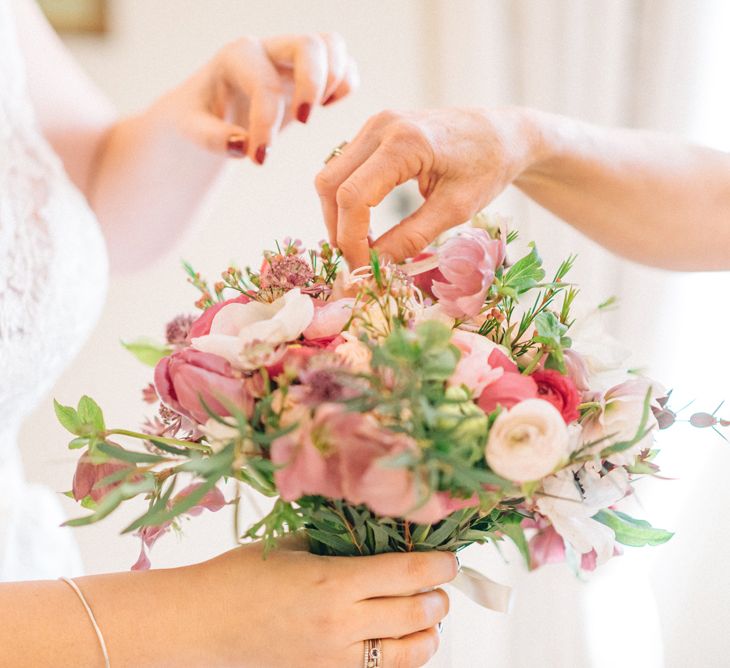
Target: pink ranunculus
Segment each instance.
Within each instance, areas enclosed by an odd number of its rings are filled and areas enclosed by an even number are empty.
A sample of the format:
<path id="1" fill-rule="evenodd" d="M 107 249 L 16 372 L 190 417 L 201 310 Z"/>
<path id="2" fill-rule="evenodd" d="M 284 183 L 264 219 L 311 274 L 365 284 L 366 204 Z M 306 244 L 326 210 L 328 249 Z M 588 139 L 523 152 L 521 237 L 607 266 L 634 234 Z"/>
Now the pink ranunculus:
<path id="1" fill-rule="evenodd" d="M 242 294 L 239 296 L 216 304 L 206 309 L 192 324 L 188 333 L 188 340 L 198 337 L 209 335 L 212 322 L 216 314 L 224 307 L 230 304 L 237 303 L 247 303 L 252 300 L 246 295 Z"/>
<path id="2" fill-rule="evenodd" d="M 107 494 L 123 482 L 121 481 L 100 487 L 97 484 L 107 477 L 122 470 L 131 470 L 135 468 L 131 463 L 116 461 L 109 461 L 99 464 L 94 464 L 86 452 L 79 459 L 73 479 L 72 492 L 75 500 L 80 501 L 89 495 L 97 504 Z"/>
<path id="3" fill-rule="evenodd" d="M 483 306 L 487 292 L 494 280 L 496 270 L 504 262 L 506 250 L 504 241 L 500 239 L 491 239 L 484 230 L 471 228 L 448 240 L 438 251 L 439 262 L 438 267 L 446 281 L 433 281 L 432 290 L 446 313 L 454 318 L 471 318 L 477 315 Z"/>
<path id="4" fill-rule="evenodd" d="M 232 367 L 228 361 L 216 355 L 199 351 L 191 348 L 187 348 L 162 359 L 156 366 L 154 376 L 155 386 L 162 402 L 170 408 L 202 424 L 208 420 L 209 416 L 201 402 L 201 398 L 210 409 L 223 416 L 231 415 L 225 404 L 231 404 L 249 416 L 253 408 L 253 399 L 247 390 L 243 379 Z"/>
<path id="5" fill-rule="evenodd" d="M 140 554 L 137 561 L 130 569 L 134 571 L 141 571 L 148 570 L 151 565 L 148 553 L 159 538 L 166 534 L 172 526 L 172 522 L 168 521 L 159 525 L 142 527 L 136 534 L 141 540 Z M 182 515 L 195 516 L 200 515 L 205 509 L 215 513 L 227 504 L 222 493 L 217 487 L 213 487 L 205 493 L 203 497 Z M 176 494 L 171 501 L 169 507 L 173 506 L 200 487 L 201 483 L 192 483 Z"/>
<path id="6" fill-rule="evenodd" d="M 326 302 L 314 301 L 315 309 L 313 319 L 303 333 L 304 338 L 318 340 L 333 338 L 340 334 L 345 326 L 351 318 L 353 313 L 354 298 L 343 298 Z"/>
<path id="7" fill-rule="evenodd" d="M 531 377 L 537 384 L 539 397 L 553 404 L 559 410 L 567 425 L 581 417 L 578 407 L 581 402 L 581 397 L 573 381 L 568 377 L 555 370 L 545 369 L 533 373 Z"/>
<path id="8" fill-rule="evenodd" d="M 482 335 L 461 330 L 455 330 L 452 335 L 451 342 L 460 350 L 461 355 L 454 372 L 448 382 L 449 386 L 458 387 L 464 385 L 475 397 L 479 397 L 487 386 L 499 380 L 505 372 L 501 366 L 492 366 L 489 362 L 491 354 L 495 351 L 499 351 L 499 346 Z"/>
<path id="9" fill-rule="evenodd" d="M 498 406 L 508 410 L 520 402 L 538 397 L 538 387 L 536 383 L 530 376 L 526 376 L 518 372 L 509 372 L 503 374 L 500 378 L 486 387 L 479 397 L 477 402 L 480 408 L 487 414 L 492 413 Z"/>

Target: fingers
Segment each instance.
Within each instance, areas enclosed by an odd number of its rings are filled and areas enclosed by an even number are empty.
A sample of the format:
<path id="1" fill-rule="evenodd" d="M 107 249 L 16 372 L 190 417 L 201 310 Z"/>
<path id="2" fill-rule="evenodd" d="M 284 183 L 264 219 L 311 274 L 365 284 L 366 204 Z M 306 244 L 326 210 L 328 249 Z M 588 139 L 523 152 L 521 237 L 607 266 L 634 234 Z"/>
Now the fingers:
<path id="1" fill-rule="evenodd" d="M 409 635 L 400 639 L 383 639 L 382 644 L 382 656 L 380 665 L 395 668 L 419 668 L 427 664 L 430 659 L 436 654 L 439 646 L 440 637 L 436 627 Z M 349 650 L 347 666 L 357 667 L 363 664 L 364 647 L 363 642 L 353 643 Z"/>
<path id="2" fill-rule="evenodd" d="M 262 45 L 257 40 L 245 39 L 237 42 L 223 52 L 224 77 L 229 85 L 240 94 L 250 96 L 248 138 L 247 154 L 259 164 L 263 163 L 272 140 L 280 128 L 284 115 L 284 90 L 278 74 Z"/>
<path id="3" fill-rule="evenodd" d="M 360 80 L 359 69 L 354 59 L 349 57 L 345 75 L 333 92 L 324 98 L 322 105 L 327 106 L 345 97 L 358 88 L 360 84 Z"/>
<path id="4" fill-rule="evenodd" d="M 380 597 L 406 595 L 429 589 L 451 581 L 457 575 L 457 564 L 455 555 L 449 552 L 423 552 L 421 553 L 394 553 L 354 558 L 335 558 L 331 567 L 343 569 L 342 575 L 351 585 L 351 591 L 356 600 L 361 600 Z"/>
<path id="5" fill-rule="evenodd" d="M 323 39 L 317 35 L 283 36 L 270 38 L 264 41 L 264 47 L 271 60 L 279 66 L 292 68 L 295 88 L 291 103 L 291 114 L 304 124 L 308 120 L 312 107 L 318 105 L 322 101 L 328 81 L 329 73 L 329 62 L 328 49 Z"/>
<path id="6" fill-rule="evenodd" d="M 322 97 L 322 101 L 328 101 L 338 89 L 348 74 L 352 62 L 348 54 L 345 42 L 341 35 L 334 33 L 321 33 L 320 36 L 326 49 L 327 59 L 327 79 L 325 88 Z"/>
<path id="7" fill-rule="evenodd" d="M 435 626 L 447 616 L 449 609 L 449 597 L 443 589 L 437 589 L 432 591 L 411 596 L 371 599 L 358 603 L 357 619 L 363 622 L 356 630 L 358 638 L 401 638 Z"/>
<path id="8" fill-rule="evenodd" d="M 395 262 L 401 262 L 418 254 L 446 230 L 469 220 L 476 212 L 476 206 L 463 205 L 457 194 L 437 187 L 419 209 L 392 228 L 375 241 L 374 247 L 381 256 L 387 256 Z"/>
<path id="9" fill-rule="evenodd" d="M 189 138 L 202 147 L 213 153 L 226 154 L 234 158 L 242 158 L 246 156 L 248 149 L 248 132 L 241 126 L 228 122 L 206 112 L 202 112 L 191 115 L 186 121 L 187 125 L 184 131 Z"/>

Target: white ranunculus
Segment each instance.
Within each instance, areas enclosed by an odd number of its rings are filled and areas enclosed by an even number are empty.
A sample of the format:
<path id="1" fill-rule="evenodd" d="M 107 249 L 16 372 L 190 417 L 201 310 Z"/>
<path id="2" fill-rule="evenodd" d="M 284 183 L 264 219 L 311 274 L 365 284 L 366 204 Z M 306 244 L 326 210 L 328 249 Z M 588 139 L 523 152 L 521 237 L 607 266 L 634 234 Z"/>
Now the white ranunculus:
<path id="1" fill-rule="evenodd" d="M 223 307 L 214 317 L 208 335 L 192 339 L 192 346 L 201 351 L 215 354 L 225 358 L 236 368 L 249 370 L 244 347 L 258 341 L 265 342 L 273 346 L 296 340 L 311 322 L 314 315 L 314 306 L 311 298 L 297 289 L 293 289 L 272 303 L 252 301 L 247 303 L 233 303 Z"/>
<path id="2" fill-rule="evenodd" d="M 597 563 L 601 564 L 612 556 L 615 544 L 615 535 L 612 529 L 591 518 L 598 512 L 616 503 L 627 495 L 630 489 L 628 476 L 624 468 L 617 468 L 602 477 L 592 465 L 588 464 L 577 471 L 570 469 L 563 470 L 545 479 L 542 485 L 543 494 L 538 497 L 537 506 L 540 513 L 549 519 L 557 532 L 579 553 L 584 554 L 595 550 L 597 555 Z"/>
<path id="3" fill-rule="evenodd" d="M 527 399 L 499 415 L 490 429 L 486 451 L 487 462 L 493 471 L 505 478 L 519 483 L 539 480 L 551 473 L 569 454 L 569 433 L 560 412 L 550 403 L 541 399 Z"/>
<path id="4" fill-rule="evenodd" d="M 603 397 L 603 411 L 584 425 L 583 439 L 585 443 L 602 440 L 595 448 L 599 451 L 615 443 L 632 440 L 636 435 L 641 424 L 647 392 L 651 391 L 651 402 L 655 404 L 656 398 L 666 393 L 662 387 L 646 378 L 637 377 L 609 389 Z M 611 455 L 608 460 L 617 466 L 633 464 L 636 455 L 645 449 L 651 448 L 658 425 L 655 417 L 650 409 L 647 420 L 646 429 L 650 431 L 632 447 L 622 452 Z"/>

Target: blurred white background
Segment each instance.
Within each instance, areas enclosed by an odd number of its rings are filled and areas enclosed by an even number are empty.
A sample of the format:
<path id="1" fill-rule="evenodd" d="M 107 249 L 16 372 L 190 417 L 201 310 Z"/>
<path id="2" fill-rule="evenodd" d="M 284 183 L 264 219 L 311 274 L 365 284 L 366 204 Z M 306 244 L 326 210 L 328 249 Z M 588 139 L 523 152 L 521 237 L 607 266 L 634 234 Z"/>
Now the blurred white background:
<path id="1" fill-rule="evenodd" d="M 139 421 L 144 411 L 139 392 L 151 376 L 118 343 L 142 335 L 160 336 L 167 318 L 191 310 L 195 294 L 182 275 L 180 257 L 211 278 L 231 261 L 250 263 L 274 240 L 291 234 L 311 243 L 325 236 L 312 179 L 331 148 L 355 133 L 368 116 L 382 109 L 433 106 L 526 104 L 603 123 L 633 125 L 667 131 L 730 150 L 730 93 L 728 87 L 730 4 L 722 0 L 377 0 L 362 2 L 334 0 L 110 0 L 109 33 L 101 37 L 73 36 L 65 40 L 83 67 L 124 113 L 133 113 L 203 63 L 217 48 L 239 35 L 334 30 L 344 35 L 361 68 L 362 89 L 345 103 L 314 111 L 309 125 L 289 128 L 271 150 L 264 170 L 247 163 L 233 163 L 199 214 L 194 231 L 183 239 L 171 239 L 169 256 L 143 272 L 113 279 L 104 315 L 87 347 L 52 392 L 61 402 L 72 403 L 84 392 L 93 395 L 106 410 L 108 424 L 129 425 Z M 723 558 L 730 553 L 730 535 L 724 510 L 730 502 L 724 472 L 730 469 L 730 446 L 712 433 L 690 432 L 680 426 L 674 438 L 662 440 L 665 474 L 682 479 L 648 485 L 640 497 L 647 518 L 678 533 L 668 545 L 618 559 L 588 583 L 577 582 L 562 566 L 527 574 L 511 552 L 508 566 L 491 549 L 473 548 L 466 559 L 516 587 L 517 602 L 509 618 L 481 610 L 455 592 L 448 641 L 453 666 L 708 666 L 727 666 L 730 578 Z M 513 215 L 524 236 L 536 238 L 549 266 L 576 249 L 581 253 L 574 278 L 583 284 L 585 302 L 597 302 L 617 293 L 622 308 L 613 321 L 620 338 L 636 351 L 636 360 L 705 409 L 730 396 L 727 299 L 728 275 L 683 277 L 639 268 L 614 259 L 514 193 L 506 193 L 494 207 Z M 61 492 L 69 488 L 75 456 L 64 449 L 66 435 L 55 423 L 49 397 L 24 428 L 22 442 L 28 477 Z M 223 511 L 189 523 L 184 541 L 168 535 L 153 548 L 154 566 L 183 564 L 207 558 L 234 545 L 230 515 Z M 137 540 L 116 535 L 132 516 L 128 509 L 103 525 L 77 530 L 87 572 L 125 570 L 137 559 Z M 376 215 L 381 226 L 398 219 L 412 194 L 391 199 Z M 79 510 L 67 502 L 69 515 Z"/>

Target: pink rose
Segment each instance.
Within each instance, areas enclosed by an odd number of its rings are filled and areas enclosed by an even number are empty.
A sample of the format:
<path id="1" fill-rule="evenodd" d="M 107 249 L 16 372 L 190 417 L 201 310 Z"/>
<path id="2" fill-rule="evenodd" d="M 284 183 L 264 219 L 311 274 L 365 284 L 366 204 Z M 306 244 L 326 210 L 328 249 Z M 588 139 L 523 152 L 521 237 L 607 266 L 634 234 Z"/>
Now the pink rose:
<path id="1" fill-rule="evenodd" d="M 509 409 L 519 403 L 528 399 L 538 398 L 538 385 L 532 377 L 521 374 L 516 365 L 499 350 L 494 350 L 489 357 L 489 364 L 494 368 L 500 368 L 505 371 L 498 379 L 487 386 L 481 394 L 477 402 L 480 408 L 486 413 L 491 413 L 499 406 L 505 409 Z"/>
<path id="2" fill-rule="evenodd" d="M 499 366 L 492 367 L 489 362 L 490 356 L 494 351 L 499 351 L 499 346 L 482 335 L 461 330 L 455 330 L 452 335 L 451 342 L 460 350 L 461 355 L 454 372 L 448 382 L 449 386 L 459 387 L 464 385 L 475 397 L 479 397 L 487 386 L 495 382 L 505 374 L 504 369 Z"/>
<path id="3" fill-rule="evenodd" d="M 98 483 L 107 477 L 122 470 L 130 470 L 135 468 L 133 464 L 116 461 L 110 461 L 99 464 L 94 464 L 86 452 L 78 461 L 72 484 L 72 492 L 75 500 L 80 501 L 89 495 L 97 504 L 107 494 L 120 485 L 122 481 L 99 487 Z"/>
<path id="4" fill-rule="evenodd" d="M 253 409 L 253 400 L 246 388 L 244 381 L 226 360 L 216 355 L 199 351 L 191 348 L 187 348 L 162 359 L 157 365 L 154 374 L 155 387 L 162 402 L 173 410 L 202 424 L 210 417 L 201 404 L 201 398 L 209 408 L 222 416 L 231 415 L 223 402 L 231 404 L 249 416 Z"/>
<path id="5" fill-rule="evenodd" d="M 539 397 L 553 404 L 560 412 L 567 425 L 578 419 L 580 415 L 578 408 L 581 398 L 573 381 L 556 370 L 544 369 L 533 373 L 531 377 L 537 384 Z"/>
<path id="6" fill-rule="evenodd" d="M 446 313 L 454 318 L 470 318 L 476 316 L 483 306 L 487 292 L 494 280 L 496 270 L 504 262 L 506 250 L 504 241 L 497 239 L 491 239 L 485 231 L 471 228 L 464 231 L 457 236 L 450 238 L 438 251 L 439 269 L 446 281 L 433 280 L 432 289 Z"/>
<path id="7" fill-rule="evenodd" d="M 315 310 L 312 320 L 303 333 L 304 338 L 318 340 L 331 339 L 340 334 L 352 316 L 355 298 L 343 298 L 326 302 L 314 301 Z"/>
<path id="8" fill-rule="evenodd" d="M 224 307 L 230 304 L 237 303 L 247 303 L 252 300 L 247 296 L 242 294 L 239 296 L 216 304 L 206 309 L 192 324 L 187 336 L 188 340 L 198 337 L 207 336 L 210 332 L 212 322 L 216 314 Z"/>

